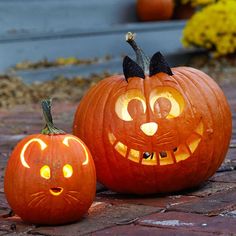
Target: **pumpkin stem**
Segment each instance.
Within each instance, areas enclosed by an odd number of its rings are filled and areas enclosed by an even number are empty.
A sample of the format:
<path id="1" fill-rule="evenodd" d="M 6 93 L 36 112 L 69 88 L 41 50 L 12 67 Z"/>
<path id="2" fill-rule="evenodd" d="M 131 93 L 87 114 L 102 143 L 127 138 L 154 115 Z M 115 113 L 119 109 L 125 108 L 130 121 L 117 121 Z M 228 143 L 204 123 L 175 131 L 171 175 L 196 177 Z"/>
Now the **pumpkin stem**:
<path id="1" fill-rule="evenodd" d="M 56 134 L 65 134 L 65 132 L 63 130 L 59 129 L 54 126 L 52 117 L 51 112 L 51 108 L 52 100 L 50 99 L 44 99 L 46 100 L 42 100 L 41 104 L 43 112 L 43 115 L 46 122 L 45 128 L 40 132 L 43 134 L 51 135 Z"/>
<path id="2" fill-rule="evenodd" d="M 146 56 L 142 49 L 139 47 L 135 41 L 135 34 L 130 32 L 129 31 L 126 35 L 126 40 L 131 46 L 134 50 L 135 51 L 137 64 L 142 68 L 146 75 L 147 74 L 149 73 L 149 68 L 150 60 L 148 56 Z"/>

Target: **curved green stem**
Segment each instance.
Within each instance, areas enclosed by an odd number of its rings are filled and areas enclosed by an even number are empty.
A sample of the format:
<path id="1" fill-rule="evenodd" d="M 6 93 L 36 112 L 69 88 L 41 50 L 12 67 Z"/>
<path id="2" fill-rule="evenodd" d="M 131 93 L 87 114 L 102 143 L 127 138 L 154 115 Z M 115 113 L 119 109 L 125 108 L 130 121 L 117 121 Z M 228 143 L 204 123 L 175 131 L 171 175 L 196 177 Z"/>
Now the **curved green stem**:
<path id="1" fill-rule="evenodd" d="M 135 34 L 128 32 L 126 35 L 126 41 L 130 44 L 134 51 L 135 51 L 137 64 L 142 68 L 146 75 L 147 73 L 148 75 L 149 71 L 150 60 L 148 56 L 146 56 L 142 49 L 139 47 L 135 41 Z"/>
<path id="2" fill-rule="evenodd" d="M 65 132 L 63 130 L 59 129 L 54 126 L 52 117 L 51 112 L 51 108 L 52 100 L 50 99 L 44 99 L 46 100 L 42 100 L 41 104 L 43 112 L 43 115 L 46 122 L 45 128 L 40 132 L 43 134 L 48 134 L 46 135 L 55 134 L 65 134 Z"/>

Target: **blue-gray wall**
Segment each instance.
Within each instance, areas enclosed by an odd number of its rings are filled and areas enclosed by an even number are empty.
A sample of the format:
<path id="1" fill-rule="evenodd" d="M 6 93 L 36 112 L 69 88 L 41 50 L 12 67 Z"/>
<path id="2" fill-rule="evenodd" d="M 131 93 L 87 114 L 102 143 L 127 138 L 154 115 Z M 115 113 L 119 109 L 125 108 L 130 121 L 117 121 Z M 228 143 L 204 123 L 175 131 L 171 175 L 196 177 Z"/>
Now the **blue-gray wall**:
<path id="1" fill-rule="evenodd" d="M 25 60 L 36 61 L 45 58 L 52 60 L 59 57 L 66 57 L 75 56 L 81 58 L 101 57 L 108 55 L 118 58 L 114 60 L 113 64 L 120 64 L 120 60 L 121 55 L 128 54 L 132 55 L 132 51 L 125 42 L 124 36 L 127 31 L 132 31 L 137 33 L 137 41 L 149 55 L 160 49 L 164 54 L 171 54 L 184 51 L 180 42 L 182 32 L 185 22 L 181 21 L 156 22 L 146 23 L 139 23 L 136 17 L 135 8 L 135 0 L 31 0 L 0 0 L 0 70 L 1 72 L 21 61 Z"/>

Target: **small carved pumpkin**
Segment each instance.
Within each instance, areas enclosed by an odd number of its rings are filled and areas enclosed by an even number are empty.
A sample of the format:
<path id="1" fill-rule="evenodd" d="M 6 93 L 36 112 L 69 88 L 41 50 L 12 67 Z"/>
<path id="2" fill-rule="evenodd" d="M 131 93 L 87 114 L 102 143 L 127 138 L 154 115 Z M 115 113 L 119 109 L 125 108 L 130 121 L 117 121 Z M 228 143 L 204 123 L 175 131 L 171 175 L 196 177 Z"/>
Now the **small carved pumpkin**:
<path id="1" fill-rule="evenodd" d="M 142 194 L 175 191 L 196 186 L 212 176 L 221 164 L 226 154 L 231 136 L 231 127 L 232 123 L 230 110 L 224 94 L 215 82 L 203 72 L 189 67 L 182 67 L 170 68 L 162 55 L 158 52 L 149 60 L 135 42 L 132 34 L 128 34 L 128 41 L 136 52 L 137 63 L 126 56 L 123 63 L 124 75 L 116 75 L 105 79 L 92 88 L 82 100 L 77 110 L 74 121 L 74 134 L 84 140 L 92 152 L 96 167 L 98 180 L 111 189 L 118 192 Z"/>
<path id="2" fill-rule="evenodd" d="M 137 12 L 138 18 L 142 21 L 150 21 L 167 20 L 171 19 L 172 16 L 174 11 L 174 1 L 172 0 L 137 0 L 137 4 L 136 9 L 137 7 Z"/>
<path id="3" fill-rule="evenodd" d="M 79 220 L 85 214 L 92 203 L 95 195 L 96 183 L 96 177 L 94 165 L 91 155 L 88 149 L 82 141 L 73 135 L 66 134 L 61 130 L 54 127 L 50 111 L 50 101 L 43 101 L 42 103 L 44 114 L 47 124 L 41 134 L 34 134 L 25 138 L 17 144 L 8 162 L 5 175 L 4 190 L 8 201 L 14 212 L 27 222 L 37 224 L 44 224 L 51 225 L 68 223 Z"/>

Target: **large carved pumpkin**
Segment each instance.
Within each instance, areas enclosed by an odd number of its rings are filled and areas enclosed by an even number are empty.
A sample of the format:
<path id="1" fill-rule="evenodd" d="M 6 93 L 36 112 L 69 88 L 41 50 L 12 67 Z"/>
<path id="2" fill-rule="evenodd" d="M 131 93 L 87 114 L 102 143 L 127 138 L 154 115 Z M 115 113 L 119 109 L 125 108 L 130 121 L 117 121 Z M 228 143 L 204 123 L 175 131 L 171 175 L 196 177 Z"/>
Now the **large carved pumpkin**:
<path id="1" fill-rule="evenodd" d="M 95 195 L 96 183 L 96 177 L 94 165 L 90 152 L 83 142 L 75 136 L 67 134 L 53 126 L 49 108 L 50 103 L 44 100 L 43 104 L 47 125 L 41 134 L 34 134 L 27 137 L 18 143 L 11 156 L 6 169 L 4 188 L 7 199 L 14 212 L 27 222 L 37 224 L 44 224 L 51 225 L 68 223 L 78 220 L 85 214 L 92 203 Z"/>
<path id="2" fill-rule="evenodd" d="M 74 134 L 86 142 L 92 153 L 95 163 L 98 180 L 111 189 L 118 192 L 143 194 L 175 191 L 199 185 L 213 175 L 222 162 L 226 154 L 231 136 L 231 113 L 224 94 L 215 82 L 206 74 L 198 70 L 188 67 L 182 67 L 170 68 L 161 54 L 157 53 L 149 60 L 135 42 L 132 34 L 128 34 L 128 41 L 136 51 L 138 64 L 128 57 L 123 58 L 124 75 L 116 75 L 105 79 L 91 89 L 82 100 L 77 110 L 74 121 Z"/>

